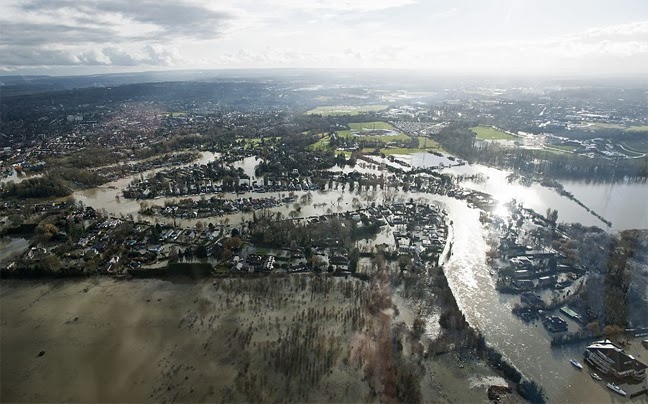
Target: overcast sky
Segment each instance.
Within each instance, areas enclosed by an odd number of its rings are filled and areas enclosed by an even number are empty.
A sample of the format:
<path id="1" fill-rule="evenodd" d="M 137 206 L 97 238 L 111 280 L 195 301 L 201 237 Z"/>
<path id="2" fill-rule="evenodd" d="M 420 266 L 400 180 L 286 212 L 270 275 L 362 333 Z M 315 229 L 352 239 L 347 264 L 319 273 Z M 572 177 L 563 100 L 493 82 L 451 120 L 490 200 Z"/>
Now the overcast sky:
<path id="1" fill-rule="evenodd" d="M 281 68 L 285 67 L 394 68 L 428 69 L 436 72 L 527 74 L 586 74 L 605 75 L 646 74 L 648 70 L 648 0 L 459 0 L 447 1 L 425 0 L 217 0 L 213 1 L 165 0 L 0 0 L 0 72 L 66 74 L 184 68 Z"/>

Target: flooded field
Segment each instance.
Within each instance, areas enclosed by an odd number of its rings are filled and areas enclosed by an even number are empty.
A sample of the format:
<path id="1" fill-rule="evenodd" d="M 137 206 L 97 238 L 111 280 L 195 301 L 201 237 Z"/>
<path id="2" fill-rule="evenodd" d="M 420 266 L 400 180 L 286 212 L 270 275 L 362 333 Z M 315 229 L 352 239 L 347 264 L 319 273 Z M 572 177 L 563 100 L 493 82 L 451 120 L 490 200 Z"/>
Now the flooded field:
<path id="1" fill-rule="evenodd" d="M 266 367 L 263 357 L 266 343 L 289 331 L 294 318 L 309 308 L 324 305 L 331 311 L 345 312 L 356 304 L 351 300 L 346 302 L 318 295 L 315 300 L 293 280 L 283 280 L 276 284 L 277 296 L 258 301 L 263 294 L 249 287 L 215 287 L 212 280 L 199 282 L 144 280 L 125 282 L 104 278 L 77 281 L 47 281 L 43 282 L 3 281 L 0 297 L 2 304 L 2 400 L 27 402 L 78 401 L 128 402 L 217 401 L 227 397 L 235 401 L 249 401 L 240 380 L 243 366 Z M 345 398 L 360 401 L 364 392 L 360 377 L 354 374 L 354 369 L 340 365 L 321 383 L 332 388 L 312 392 L 311 398 L 338 401 Z M 330 321 L 327 329 L 335 331 L 336 344 L 348 345 L 351 337 L 351 327 L 346 330 Z M 298 391 L 278 392 L 266 385 L 262 399 L 297 397 Z M 272 381 L 273 371 L 264 371 Z M 277 382 L 282 391 L 285 384 Z"/>
<path id="2" fill-rule="evenodd" d="M 374 319 L 363 311 L 363 303 L 369 286 L 361 282 L 327 278 L 317 284 L 308 275 L 276 278 L 191 281 L 185 280 L 144 280 L 122 281 L 105 278 L 36 282 L 19 280 L 3 281 L 0 287 L 1 326 L 0 351 L 2 357 L 0 398 L 5 402 L 199 402 L 298 401 L 361 402 L 370 397 L 364 361 L 372 362 L 371 351 L 354 352 L 360 341 L 385 338 L 389 346 L 394 336 L 381 334 L 379 324 L 412 320 L 413 314 L 401 300 L 395 300 L 401 314 L 392 319 L 379 313 Z M 455 357 L 448 355 L 426 363 L 422 392 L 427 401 L 451 399 L 463 402 L 484 401 L 487 385 L 504 382 L 480 361 L 459 366 Z M 467 376 L 473 380 L 468 388 L 463 381 Z"/>

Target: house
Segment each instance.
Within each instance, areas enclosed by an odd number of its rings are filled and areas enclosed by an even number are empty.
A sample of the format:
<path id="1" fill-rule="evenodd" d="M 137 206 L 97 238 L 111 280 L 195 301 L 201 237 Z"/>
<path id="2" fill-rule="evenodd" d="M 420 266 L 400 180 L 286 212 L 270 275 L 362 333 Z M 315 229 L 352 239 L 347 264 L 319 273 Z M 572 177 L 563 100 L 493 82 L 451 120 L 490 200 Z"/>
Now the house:
<path id="1" fill-rule="evenodd" d="M 557 316 L 551 316 L 545 317 L 542 321 L 544 326 L 548 331 L 552 333 L 563 332 L 568 330 L 568 325 L 566 321 Z"/>
<path id="2" fill-rule="evenodd" d="M 606 375 L 611 375 L 620 378 L 630 377 L 637 380 L 643 380 L 645 377 L 645 370 L 648 366 L 626 353 L 622 348 L 608 340 L 604 340 L 593 343 L 586 348 L 584 355 L 586 360 Z"/>
<path id="3" fill-rule="evenodd" d="M 567 307 L 562 307 L 560 310 L 560 312 L 579 322 L 581 322 L 583 321 L 581 315 L 577 313 L 571 309 Z"/>
<path id="4" fill-rule="evenodd" d="M 556 277 L 552 276 L 543 276 L 538 279 L 538 286 L 541 287 L 548 287 L 555 284 L 556 280 Z"/>
<path id="5" fill-rule="evenodd" d="M 529 292 L 523 292 L 520 297 L 521 301 L 526 304 L 530 306 L 540 307 L 544 307 L 545 305 L 544 301 L 543 301 L 539 295 Z"/>

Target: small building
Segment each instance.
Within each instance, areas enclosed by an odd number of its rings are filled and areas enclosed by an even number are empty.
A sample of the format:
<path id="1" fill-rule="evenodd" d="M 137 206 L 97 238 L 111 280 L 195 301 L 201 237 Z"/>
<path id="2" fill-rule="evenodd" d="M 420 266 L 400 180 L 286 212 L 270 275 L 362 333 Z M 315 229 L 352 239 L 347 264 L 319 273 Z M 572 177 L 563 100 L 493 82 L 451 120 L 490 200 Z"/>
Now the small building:
<path id="1" fill-rule="evenodd" d="M 530 276 L 530 274 L 528 270 L 516 270 L 514 273 L 514 278 L 519 279 L 528 279 Z"/>
<path id="2" fill-rule="evenodd" d="M 594 343 L 588 346 L 584 353 L 585 359 L 591 364 L 601 371 L 602 373 L 620 378 L 625 378 L 629 377 L 638 380 L 643 380 L 645 377 L 645 370 L 648 366 L 626 353 L 622 348 L 608 340 L 602 340 Z"/>
<path id="3" fill-rule="evenodd" d="M 538 279 L 538 286 L 541 287 L 548 287 L 554 285 L 557 279 L 553 276 L 543 276 Z"/>
<path id="4" fill-rule="evenodd" d="M 562 313 L 575 320 L 575 321 L 582 322 L 582 318 L 580 314 L 577 313 L 571 309 L 567 307 L 562 307 L 560 310 Z"/>
<path id="5" fill-rule="evenodd" d="M 557 316 L 550 316 L 543 319 L 543 325 L 548 331 L 552 333 L 563 332 L 568 330 L 568 325 L 566 321 Z"/>
<path id="6" fill-rule="evenodd" d="M 523 292 L 520 297 L 521 301 L 529 306 L 536 307 L 544 307 L 545 305 L 544 301 L 542 300 L 540 296 L 531 292 Z"/>

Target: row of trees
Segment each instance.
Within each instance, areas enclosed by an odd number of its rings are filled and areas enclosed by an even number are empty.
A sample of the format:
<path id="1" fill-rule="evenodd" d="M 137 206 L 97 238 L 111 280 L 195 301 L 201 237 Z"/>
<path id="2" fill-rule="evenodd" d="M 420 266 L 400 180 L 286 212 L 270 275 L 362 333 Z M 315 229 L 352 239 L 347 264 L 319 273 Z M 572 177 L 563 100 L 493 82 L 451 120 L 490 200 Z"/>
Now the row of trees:
<path id="1" fill-rule="evenodd" d="M 18 183 L 10 181 L 2 186 L 2 194 L 3 198 L 13 198 L 22 199 L 41 198 L 62 197 L 70 194 L 71 190 L 67 184 L 62 179 L 48 175 L 42 177 L 30 178 Z"/>

